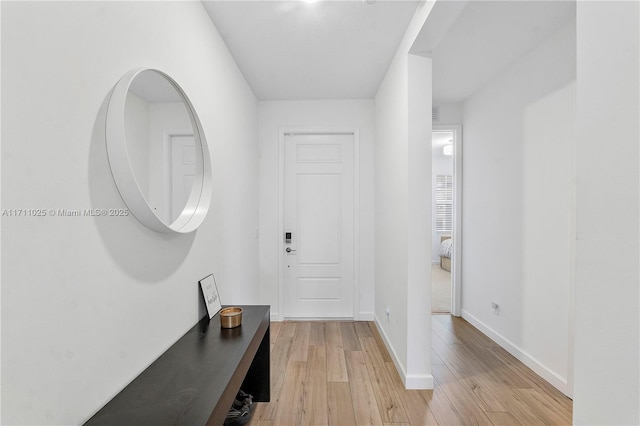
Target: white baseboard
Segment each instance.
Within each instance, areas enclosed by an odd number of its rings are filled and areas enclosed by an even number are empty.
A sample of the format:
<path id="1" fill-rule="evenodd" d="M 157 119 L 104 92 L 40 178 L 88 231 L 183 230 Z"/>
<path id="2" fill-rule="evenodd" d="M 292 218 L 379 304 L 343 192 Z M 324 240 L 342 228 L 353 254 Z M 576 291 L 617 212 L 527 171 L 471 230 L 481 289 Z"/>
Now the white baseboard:
<path id="1" fill-rule="evenodd" d="M 406 389 L 434 389 L 434 377 L 430 374 L 407 374 L 405 369 L 398 357 L 389 339 L 384 330 L 381 326 L 378 317 L 374 315 L 374 322 L 390 355 L 395 366 Z"/>
<path id="2" fill-rule="evenodd" d="M 339 320 L 354 320 L 354 318 L 343 317 L 337 318 L 327 318 L 316 317 L 312 318 L 295 318 L 295 320 L 316 321 Z M 374 321 L 374 312 L 360 312 L 355 320 L 360 321 Z M 275 312 L 270 312 L 270 322 L 282 322 L 286 318 L 281 318 L 279 313 Z"/>
<path id="3" fill-rule="evenodd" d="M 358 321 L 374 321 L 374 313 L 372 312 L 360 312 L 358 315 Z"/>
<path id="4" fill-rule="evenodd" d="M 535 358 L 501 335 L 466 310 L 462 310 L 462 317 L 508 352 L 565 395 L 569 396 L 567 380 L 548 368 Z"/>
<path id="5" fill-rule="evenodd" d="M 427 389 L 434 389 L 434 377 L 430 374 L 410 374 L 406 376 L 405 385 L 405 389 L 416 389 L 420 390 Z"/>

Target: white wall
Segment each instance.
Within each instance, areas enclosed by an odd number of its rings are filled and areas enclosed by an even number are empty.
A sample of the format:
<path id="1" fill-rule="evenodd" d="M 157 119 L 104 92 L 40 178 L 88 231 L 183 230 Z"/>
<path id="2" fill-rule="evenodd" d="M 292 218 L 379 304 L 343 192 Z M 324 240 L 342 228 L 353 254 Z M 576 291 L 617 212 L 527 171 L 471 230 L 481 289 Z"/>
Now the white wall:
<path id="1" fill-rule="evenodd" d="M 126 96 L 126 113 L 124 119 L 125 137 L 128 142 L 127 147 L 131 168 L 134 172 L 136 181 L 143 195 L 149 200 L 150 164 L 150 152 L 151 146 L 149 142 L 149 103 L 139 97 L 132 92 L 128 92 Z"/>
<path id="2" fill-rule="evenodd" d="M 278 267 L 280 260 L 278 244 L 284 237 L 278 232 L 279 194 L 278 166 L 279 128 L 296 127 L 332 130 L 338 129 L 359 130 L 360 166 L 359 190 L 360 230 L 360 259 L 355 259 L 359 278 L 359 298 L 360 311 L 354 313 L 356 318 L 362 320 L 373 320 L 374 282 L 374 105 L 372 100 L 323 100 L 321 101 L 272 101 L 259 103 L 260 161 L 260 283 L 262 302 L 271 305 L 272 318 L 280 320 L 282 312 L 278 302 Z"/>
<path id="3" fill-rule="evenodd" d="M 224 303 L 258 303 L 257 186 L 257 102 L 200 2 L 2 2 L 2 208 L 82 209 L 124 207 L 109 172 L 104 141 L 103 113 L 107 94 L 125 71 L 142 65 L 165 71 L 181 84 L 200 116 L 212 155 L 214 182 L 212 209 L 199 230 L 187 235 L 162 235 L 149 230 L 130 217 L 2 217 L 2 424 L 81 424 L 205 314 L 196 280 L 214 272 Z"/>
<path id="4" fill-rule="evenodd" d="M 168 222 L 173 222 L 177 217 L 172 217 L 173 209 L 171 205 L 172 197 L 172 181 L 169 177 L 172 165 L 167 163 L 172 160 L 171 148 L 165 139 L 167 133 L 193 135 L 193 130 L 188 111 L 183 102 L 164 102 L 160 103 L 150 103 L 149 108 L 149 138 L 147 143 L 149 147 L 149 191 L 147 197 L 148 202 L 160 217 L 164 218 Z"/>
<path id="5" fill-rule="evenodd" d="M 376 243 L 375 268 L 375 321 L 407 387 L 433 387 L 430 362 L 430 269 L 431 213 L 429 192 L 431 163 L 430 145 L 431 125 L 431 64 L 429 59 L 409 56 L 409 51 L 433 6 L 433 2 L 427 2 L 418 7 L 375 98 L 376 134 L 375 209 L 376 213 L 375 234 Z"/>
<path id="6" fill-rule="evenodd" d="M 406 312 L 407 330 L 407 364 L 405 386 L 409 389 L 432 389 L 434 385 L 431 369 L 431 311 L 431 266 L 429 262 L 431 254 L 431 200 L 425 193 L 431 186 L 431 178 L 432 124 L 428 114 L 432 111 L 432 62 L 430 58 L 413 55 L 408 55 L 408 119 L 407 124 L 408 220 L 406 224 L 408 232 L 407 279 L 407 308 Z"/>
<path id="7" fill-rule="evenodd" d="M 462 123 L 462 119 L 463 107 L 461 103 L 444 103 L 440 102 L 436 99 L 433 99 L 433 105 L 439 107 L 439 120 L 433 120 L 433 124 L 441 125 L 442 124 L 452 124 L 459 125 Z M 438 84 L 435 81 L 434 84 Z"/>
<path id="8" fill-rule="evenodd" d="M 464 103 L 463 216 L 462 272 L 463 282 L 462 304 L 463 316 L 490 336 L 539 374 L 563 391 L 568 392 L 570 328 L 570 295 L 573 278 L 574 199 L 573 166 L 575 75 L 575 21 L 572 21 L 498 76 Z M 500 304 L 500 315 L 496 316 L 491 308 L 492 301 Z"/>
<path id="9" fill-rule="evenodd" d="M 150 103 L 129 91 L 126 97 L 125 134 L 132 170 L 143 195 L 151 207 L 159 217 L 168 222 L 172 222 L 175 218 L 171 217 L 170 199 L 171 183 L 167 177 L 170 165 L 166 163 L 172 158 L 165 153 L 167 147 L 164 139 L 166 132 L 179 132 L 183 134 L 193 134 L 190 118 L 183 102 L 158 102 Z"/>
<path id="10" fill-rule="evenodd" d="M 640 362 L 639 205 L 640 84 L 640 8 L 638 2 L 578 2 L 577 9 L 577 212 L 575 327 L 574 423 L 580 425 L 640 425 Z"/>

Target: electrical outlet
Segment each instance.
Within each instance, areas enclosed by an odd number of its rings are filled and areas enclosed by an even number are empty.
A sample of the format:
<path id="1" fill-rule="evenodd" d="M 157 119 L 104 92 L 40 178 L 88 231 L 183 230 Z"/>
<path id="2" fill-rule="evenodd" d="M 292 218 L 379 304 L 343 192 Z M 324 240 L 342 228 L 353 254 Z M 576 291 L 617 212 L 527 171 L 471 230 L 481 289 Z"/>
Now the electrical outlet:
<path id="1" fill-rule="evenodd" d="M 500 309 L 498 304 L 492 301 L 491 306 L 494 311 L 494 315 L 499 316 L 499 313 Z"/>

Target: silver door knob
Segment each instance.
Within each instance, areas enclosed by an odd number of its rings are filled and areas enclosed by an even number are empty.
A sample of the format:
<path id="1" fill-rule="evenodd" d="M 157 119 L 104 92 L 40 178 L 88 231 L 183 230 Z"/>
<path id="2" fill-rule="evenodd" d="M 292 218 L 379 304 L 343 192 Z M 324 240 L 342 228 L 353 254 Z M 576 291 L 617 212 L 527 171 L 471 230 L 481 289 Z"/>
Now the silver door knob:
<path id="1" fill-rule="evenodd" d="M 287 253 L 295 252 L 297 250 L 292 249 L 289 247 L 287 247 L 286 250 Z"/>

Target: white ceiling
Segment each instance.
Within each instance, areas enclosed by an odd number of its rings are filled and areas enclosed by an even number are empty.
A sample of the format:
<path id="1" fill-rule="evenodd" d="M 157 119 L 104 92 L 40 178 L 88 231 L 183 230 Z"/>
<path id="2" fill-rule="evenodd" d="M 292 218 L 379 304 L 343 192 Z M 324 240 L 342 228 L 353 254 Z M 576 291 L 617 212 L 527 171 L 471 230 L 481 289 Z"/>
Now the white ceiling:
<path id="1" fill-rule="evenodd" d="M 324 0 L 310 4 L 300 0 L 281 1 L 277 0 L 246 1 L 242 0 L 204 0 L 203 4 L 259 100 L 328 99 L 353 99 L 374 97 L 417 6 L 417 0 Z M 412 52 L 433 57 L 433 99 L 436 104 L 462 102 L 498 74 L 549 36 L 575 15 L 575 1 L 550 0 L 512 1 L 439 0 L 435 4 L 426 23 L 412 47 Z"/>
<path id="2" fill-rule="evenodd" d="M 417 6 L 418 1 L 367 1 L 357 0 L 321 1 L 311 4 L 301 1 L 203 1 L 204 6 L 259 100 L 330 99 L 353 99 L 374 97 Z"/>
<path id="3" fill-rule="evenodd" d="M 434 103 L 455 103 L 463 101 L 485 85 L 496 75 L 536 46 L 575 16 L 575 1 L 441 1 L 437 2 L 426 24 L 412 48 L 413 52 L 425 53 L 433 58 L 433 95 Z"/>

